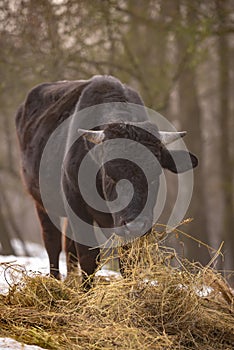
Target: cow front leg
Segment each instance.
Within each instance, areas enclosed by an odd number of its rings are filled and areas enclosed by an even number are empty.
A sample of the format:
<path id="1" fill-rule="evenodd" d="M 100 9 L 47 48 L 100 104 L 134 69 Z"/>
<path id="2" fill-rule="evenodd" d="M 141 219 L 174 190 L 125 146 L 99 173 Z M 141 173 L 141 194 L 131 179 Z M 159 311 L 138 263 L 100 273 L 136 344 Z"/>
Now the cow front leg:
<path id="1" fill-rule="evenodd" d="M 100 261 L 100 249 L 98 248 L 94 248 L 83 245 L 79 243 L 76 243 L 77 253 L 78 251 L 79 262 L 82 273 L 82 278 L 84 289 L 87 290 L 92 286 L 94 274 L 97 268 Z"/>
<path id="2" fill-rule="evenodd" d="M 50 270 L 50 275 L 56 278 L 56 279 L 60 279 L 59 266 L 59 256 L 61 252 L 62 248 L 62 234 L 60 230 L 54 225 L 45 211 L 38 205 L 36 205 L 36 207 L 39 219 L 41 224 L 42 230 L 42 235 L 45 247 L 49 258 Z M 59 225 L 59 218 L 57 218 L 57 221 Z"/>

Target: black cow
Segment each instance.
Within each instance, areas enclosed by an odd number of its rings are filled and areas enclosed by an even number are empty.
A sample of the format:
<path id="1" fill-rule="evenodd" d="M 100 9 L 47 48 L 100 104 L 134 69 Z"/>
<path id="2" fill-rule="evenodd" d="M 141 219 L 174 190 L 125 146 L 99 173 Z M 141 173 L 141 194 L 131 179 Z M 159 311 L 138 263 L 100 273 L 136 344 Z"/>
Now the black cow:
<path id="1" fill-rule="evenodd" d="M 165 144 L 185 134 L 183 133 L 165 133 L 159 132 L 157 126 L 150 122 L 144 108 L 143 102 L 138 93 L 112 76 L 96 76 L 86 81 L 66 81 L 40 84 L 30 91 L 25 101 L 20 107 L 16 116 L 16 126 L 21 151 L 23 175 L 28 192 L 33 196 L 42 229 L 44 242 L 49 257 L 51 274 L 59 279 L 59 257 L 62 247 L 61 232 L 57 223 L 61 217 L 69 216 L 65 244 L 68 273 L 78 261 L 85 277 L 93 274 L 97 266 L 99 258 L 99 248 L 94 248 L 94 231 L 93 226 L 95 221 L 103 230 L 106 237 L 114 232 L 118 235 L 124 236 L 133 234 L 140 231 L 144 233 L 152 226 L 152 212 L 156 202 L 161 167 L 168 169 L 175 173 L 187 171 L 197 165 L 197 158 L 190 153 L 183 151 L 168 151 Z M 81 163 L 84 158 L 97 144 L 103 145 L 102 152 L 98 151 L 91 156 L 91 161 L 98 163 L 100 169 L 96 178 L 96 187 L 100 197 L 107 201 L 114 201 L 117 197 L 116 184 L 123 179 L 130 180 L 135 191 L 130 202 L 125 208 L 113 213 L 107 205 L 104 211 L 97 210 L 85 202 L 77 182 L 77 174 Z M 52 181 L 58 182 L 63 190 L 51 192 L 48 185 L 48 200 L 55 204 L 50 214 L 43 204 L 39 183 L 39 172 L 43 151 L 52 133 L 69 118 L 69 131 L 58 143 L 58 148 L 62 146 L 64 154 L 62 170 L 57 179 L 52 177 Z M 134 148 L 136 142 L 146 147 L 158 159 L 158 166 L 151 179 L 146 179 L 144 172 L 139 166 L 130 160 L 119 157 L 113 160 L 105 162 L 105 155 L 110 155 L 113 151 L 113 146 L 103 141 L 121 139 L 132 141 Z M 89 113 L 85 113 L 85 119 L 80 123 L 79 113 L 90 107 L 103 104 L 107 107 L 101 115 L 95 117 L 99 119 L 97 125 L 91 129 L 86 126 L 89 119 Z M 65 197 L 73 212 L 80 218 L 81 225 L 77 227 L 67 213 L 67 205 L 63 205 Z M 148 192 L 149 181 L 153 184 L 150 190 L 152 195 L 145 214 L 140 219 L 136 219 L 146 204 Z M 142 107 L 141 113 L 134 115 L 128 109 L 129 102 Z M 82 135 L 69 145 L 69 149 L 65 153 L 67 140 L 75 133 Z M 120 192 L 120 203 L 126 199 L 125 182 Z M 151 160 L 144 156 L 144 167 L 151 168 Z M 87 172 L 86 185 L 89 186 L 89 172 Z M 115 110 L 115 103 L 120 104 L 121 108 Z M 51 163 L 56 157 L 56 153 L 51 156 Z M 109 107 L 109 103 L 113 103 L 113 111 Z M 92 249 L 88 246 L 91 239 Z"/>

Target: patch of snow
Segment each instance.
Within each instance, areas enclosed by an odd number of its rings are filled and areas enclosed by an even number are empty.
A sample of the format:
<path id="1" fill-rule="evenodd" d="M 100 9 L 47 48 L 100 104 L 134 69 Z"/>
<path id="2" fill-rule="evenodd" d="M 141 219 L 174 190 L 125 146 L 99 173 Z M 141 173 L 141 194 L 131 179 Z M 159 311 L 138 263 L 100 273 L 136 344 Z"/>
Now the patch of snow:
<path id="1" fill-rule="evenodd" d="M 49 263 L 48 259 L 47 254 L 44 247 L 38 244 L 26 242 L 26 245 L 28 250 L 32 256 L 31 257 L 19 256 L 0 256 L 0 293 L 3 294 L 7 293 L 9 289 L 9 286 L 18 283 L 25 274 L 29 275 L 40 274 L 45 275 L 49 274 Z M 104 267 L 96 273 L 96 277 L 97 276 L 105 277 L 108 281 L 112 278 L 119 278 L 121 273 L 111 270 L 107 269 Z M 63 251 L 60 256 L 60 273 L 64 279 L 66 275 L 66 259 Z M 20 241 L 14 239 L 13 244 L 16 249 L 17 253 L 21 254 L 23 252 Z"/>
<path id="2" fill-rule="evenodd" d="M 0 338 L 0 349 L 2 350 L 6 349 L 15 350 L 45 350 L 40 347 L 33 345 L 26 345 L 19 342 L 13 339 L 9 338 Z"/>
<path id="3" fill-rule="evenodd" d="M 49 273 L 49 264 L 47 255 L 44 247 L 38 244 L 26 242 L 28 252 L 32 255 L 31 257 L 19 256 L 0 256 L 0 293 L 3 294 L 7 293 L 10 285 L 14 284 L 20 281 L 20 280 L 25 273 L 29 274 L 38 273 L 45 275 Z M 6 349 L 15 350 L 41 350 L 42 348 L 32 345 L 26 345 L 16 341 L 10 338 L 0 338 L 0 350 Z M 23 249 L 21 243 L 17 240 L 13 240 L 13 244 L 16 251 L 19 255 L 22 255 Z M 61 271 L 65 276 L 66 272 L 65 255 L 61 253 L 60 266 Z"/>
<path id="4" fill-rule="evenodd" d="M 204 285 L 204 286 L 198 289 L 198 288 L 195 289 L 195 293 L 200 297 L 207 297 L 211 292 L 212 294 L 213 288 Z M 144 283 L 154 287 L 157 286 L 158 286 L 158 282 L 155 280 L 144 279 L 143 282 Z M 188 289 L 188 287 L 186 285 L 178 284 L 178 287 L 181 289 Z"/>
<path id="5" fill-rule="evenodd" d="M 10 285 L 14 284 L 19 282 L 23 275 L 28 274 L 28 275 L 35 274 L 40 274 L 47 275 L 49 272 L 49 263 L 48 259 L 47 254 L 44 247 L 39 244 L 32 243 L 26 242 L 27 249 L 32 256 L 28 257 L 29 256 L 0 256 L 0 293 L 3 294 L 7 293 Z M 60 269 L 62 276 L 66 276 L 66 268 L 65 255 L 63 252 L 60 257 Z M 20 240 L 13 240 L 13 244 L 17 252 L 17 253 L 21 254 L 23 252 Z"/>
<path id="6" fill-rule="evenodd" d="M 121 276 L 120 272 L 119 272 L 112 270 L 106 269 L 104 266 L 103 268 L 97 271 L 95 275 L 95 276 L 104 277 L 105 277 L 106 280 L 109 281 L 112 279 L 110 278 L 120 278 Z"/>
<path id="7" fill-rule="evenodd" d="M 202 286 L 202 288 L 198 289 L 196 289 L 196 294 L 201 297 L 206 297 L 213 292 L 213 288 L 212 288 L 209 286 Z"/>
<path id="8" fill-rule="evenodd" d="M 194 288 L 196 294 L 200 297 L 206 297 L 210 294 L 211 294 L 213 290 L 214 289 L 208 286 L 205 285 L 199 288 Z M 185 285 L 179 284 L 178 287 L 182 289 L 187 289 L 189 288 Z"/>
<path id="9" fill-rule="evenodd" d="M 158 284 L 159 283 L 155 280 L 144 279 L 143 281 L 144 283 L 149 285 L 152 286 L 157 286 Z"/>

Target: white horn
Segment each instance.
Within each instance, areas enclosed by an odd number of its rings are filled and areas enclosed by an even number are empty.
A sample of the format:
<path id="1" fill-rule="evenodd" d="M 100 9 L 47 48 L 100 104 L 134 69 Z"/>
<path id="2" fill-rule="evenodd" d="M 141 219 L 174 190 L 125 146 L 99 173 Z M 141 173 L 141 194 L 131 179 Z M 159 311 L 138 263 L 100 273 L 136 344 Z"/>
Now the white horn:
<path id="1" fill-rule="evenodd" d="M 159 131 L 160 139 L 161 137 L 161 142 L 165 145 L 167 145 L 175 141 L 180 138 L 184 137 L 185 136 L 187 132 L 186 131 L 176 132 L 167 132 Z"/>
<path id="2" fill-rule="evenodd" d="M 89 141 L 95 144 L 98 144 L 102 142 L 105 136 L 105 134 L 103 130 L 99 131 L 94 130 L 78 129 L 78 132 L 84 135 L 81 135 L 86 138 Z"/>

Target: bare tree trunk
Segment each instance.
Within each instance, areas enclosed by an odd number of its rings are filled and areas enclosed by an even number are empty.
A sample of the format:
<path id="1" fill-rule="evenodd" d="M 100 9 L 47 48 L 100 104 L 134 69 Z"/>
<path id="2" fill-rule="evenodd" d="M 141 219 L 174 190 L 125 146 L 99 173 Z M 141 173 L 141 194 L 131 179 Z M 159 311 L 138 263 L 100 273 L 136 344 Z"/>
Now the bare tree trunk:
<path id="1" fill-rule="evenodd" d="M 20 241 L 25 255 L 29 256 L 29 253 L 25 244 L 24 243 L 21 231 L 20 230 L 16 223 L 13 211 L 13 207 L 11 202 L 8 198 L 7 191 L 0 176 L 0 198 L 3 210 L 1 212 L 1 221 L 3 229 L 2 237 L 8 240 L 7 251 L 11 245 L 10 238 L 10 233 L 12 234 L 11 236 L 19 239 Z M 6 145 L 5 169 L 5 173 L 11 178 L 12 178 L 15 184 L 19 179 L 18 175 L 15 169 L 14 159 L 14 155 L 13 138 L 11 132 L 10 118 L 9 114 L 11 114 L 4 109 L 3 120 L 3 132 Z M 8 235 L 8 238 L 4 237 Z"/>
<path id="2" fill-rule="evenodd" d="M 2 207 L 0 207 L 0 235 L 1 251 L 0 251 L 2 255 L 15 255 L 15 252 L 13 247 L 11 243 L 11 239 L 9 231 L 7 227 L 2 209 Z"/>
<path id="3" fill-rule="evenodd" d="M 230 92 L 230 58 L 228 38 L 227 34 L 225 34 L 225 30 L 227 18 L 227 0 L 216 0 L 216 7 L 220 34 L 218 38 L 219 74 L 219 95 L 220 103 L 219 118 L 220 144 L 221 172 L 224 206 L 223 229 L 222 237 L 225 243 L 224 248 L 225 252 L 225 268 L 233 269 L 234 265 L 233 253 L 234 251 L 234 212 L 233 189 L 233 158 L 231 154 L 231 147 L 229 130 L 231 125 L 231 120 L 229 100 Z"/>
<path id="4" fill-rule="evenodd" d="M 4 214 L 2 211 L 1 215 L 1 219 L 3 230 L 3 234 L 1 235 L 6 235 L 10 245 L 11 245 L 10 236 L 11 238 L 10 231 L 12 232 L 12 236 L 18 238 L 18 239 L 21 243 L 22 249 L 24 253 L 24 255 L 29 256 L 30 256 L 30 254 L 25 244 L 23 239 L 22 234 L 15 221 L 13 211 L 6 194 L 5 193 L 3 187 L 3 185 L 0 178 L 0 191 L 1 189 L 0 198 L 2 203 L 4 203 Z"/>
<path id="5" fill-rule="evenodd" d="M 197 94 L 197 90 L 195 82 L 195 72 L 189 68 L 183 72 L 179 82 L 180 115 L 182 125 L 182 129 L 187 131 L 189 136 L 186 142 L 188 149 L 195 153 L 199 159 L 199 167 L 194 172 L 194 183 L 193 196 L 187 216 L 191 217 L 195 220 L 189 225 L 189 231 L 191 235 L 205 243 L 208 243 L 207 228 L 205 192 L 204 185 L 202 164 L 203 166 L 202 136 L 202 132 L 200 127 L 201 123 L 201 113 Z M 192 259 L 197 260 L 204 264 L 208 263 L 209 255 L 203 249 L 199 248 L 198 244 L 194 244 L 191 240 L 186 243 L 188 257 Z"/>
<path id="6" fill-rule="evenodd" d="M 199 102 L 196 80 L 196 70 L 188 64 L 181 73 L 178 84 L 179 102 L 179 115 L 181 122 L 182 129 L 185 129 L 188 133 L 188 138 L 185 140 L 189 150 L 197 155 L 199 159 L 199 167 L 194 170 L 194 183 L 193 196 L 187 216 L 192 217 L 193 221 L 186 230 L 190 235 L 203 242 L 208 243 L 207 225 L 205 192 L 203 177 L 203 143 L 201 125 L 201 112 Z M 201 262 L 203 264 L 208 264 L 210 257 L 207 248 L 201 247 L 190 239 L 185 242 L 186 255 L 189 259 Z M 178 45 L 178 52 L 185 52 L 188 48 L 189 43 L 186 41 L 186 37 L 178 37 L 177 41 Z M 187 20 L 190 23 L 194 23 L 196 16 L 195 9 L 192 9 L 189 5 L 188 9 Z M 196 6 L 200 6 L 198 2 Z"/>

